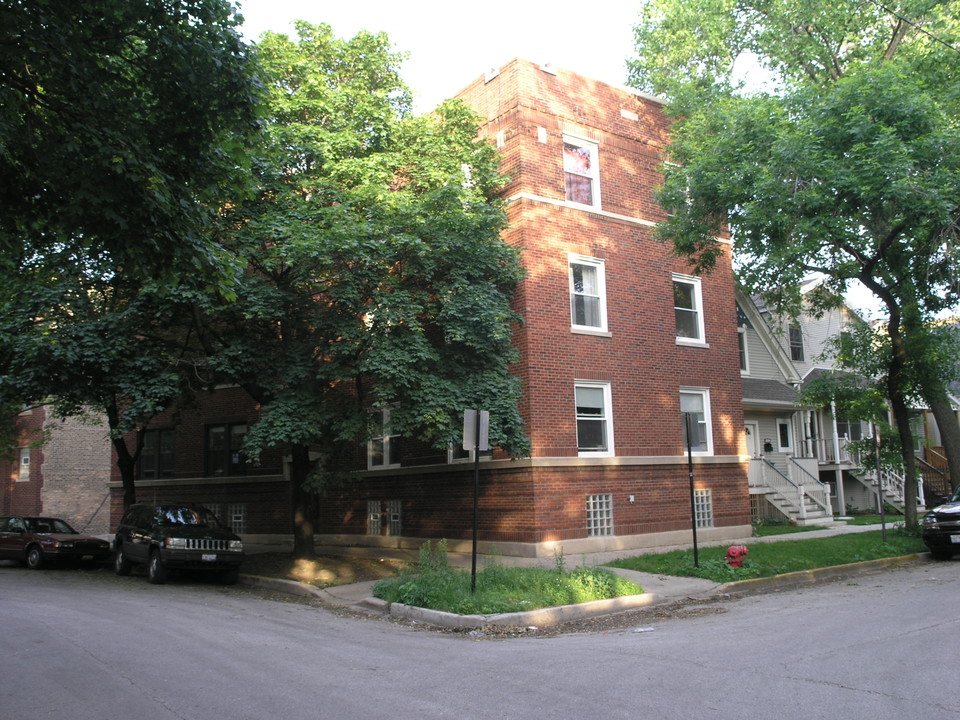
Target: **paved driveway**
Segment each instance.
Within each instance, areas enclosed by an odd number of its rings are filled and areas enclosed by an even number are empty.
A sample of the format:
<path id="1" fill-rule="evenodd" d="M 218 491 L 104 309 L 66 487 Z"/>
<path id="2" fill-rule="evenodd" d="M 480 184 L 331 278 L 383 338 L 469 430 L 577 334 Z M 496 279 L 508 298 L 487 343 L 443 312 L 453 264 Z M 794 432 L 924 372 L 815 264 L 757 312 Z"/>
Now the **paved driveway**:
<path id="1" fill-rule="evenodd" d="M 718 718 L 850 719 L 960 718 L 956 687 L 957 649 L 960 638 L 960 561 L 923 564 L 843 582 L 723 603 L 709 613 L 683 619 L 656 618 L 643 623 L 652 630 L 493 640 L 416 629 L 381 620 L 344 617 L 322 608 L 272 600 L 253 590 L 178 580 L 166 586 L 150 586 L 143 577 L 116 578 L 109 571 L 55 570 L 37 572 L 0 566 L 0 717 L 117 720 L 317 718 L 369 720 L 407 718 L 655 718 L 659 720 Z"/>

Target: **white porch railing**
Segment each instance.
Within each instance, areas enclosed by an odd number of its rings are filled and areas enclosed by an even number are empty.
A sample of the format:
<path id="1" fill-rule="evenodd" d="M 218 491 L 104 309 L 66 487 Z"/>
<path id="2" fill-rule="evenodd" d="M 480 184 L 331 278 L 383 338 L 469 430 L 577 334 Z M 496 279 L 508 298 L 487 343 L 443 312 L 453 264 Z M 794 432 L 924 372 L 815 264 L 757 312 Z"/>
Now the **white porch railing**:
<path id="1" fill-rule="evenodd" d="M 834 464 L 855 464 L 855 459 L 852 453 L 847 449 L 850 441 L 846 436 L 842 436 L 838 440 L 837 444 L 839 448 L 839 460 L 836 452 L 833 438 L 816 438 L 814 445 L 817 458 L 821 463 Z"/>
<path id="2" fill-rule="evenodd" d="M 787 474 L 782 471 L 766 458 L 760 458 L 753 461 L 753 472 L 749 474 L 751 485 L 765 487 L 782 497 L 787 504 L 796 509 L 799 521 L 807 519 L 807 498 L 820 508 L 827 517 L 832 517 L 829 488 L 806 470 L 799 462 L 788 463 Z"/>

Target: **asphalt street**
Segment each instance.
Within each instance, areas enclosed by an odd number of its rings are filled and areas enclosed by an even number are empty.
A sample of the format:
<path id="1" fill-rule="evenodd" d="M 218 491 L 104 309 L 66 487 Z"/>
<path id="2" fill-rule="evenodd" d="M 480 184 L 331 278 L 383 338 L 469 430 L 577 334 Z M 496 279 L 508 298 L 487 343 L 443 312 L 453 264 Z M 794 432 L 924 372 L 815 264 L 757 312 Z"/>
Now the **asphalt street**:
<path id="1" fill-rule="evenodd" d="M 273 600 L 256 590 L 181 580 L 153 587 L 141 576 L 118 578 L 108 571 L 34 570 L 0 566 L 0 718 L 119 720 L 310 718 L 356 720 L 411 718 L 725 718 L 819 718 L 922 719 L 960 718 L 956 673 L 960 635 L 960 559 L 941 564 L 927 561 L 850 580 L 726 601 L 683 617 L 660 616 L 640 627 L 614 632 L 494 640 L 400 625 L 383 619 L 347 617 L 322 607 Z"/>

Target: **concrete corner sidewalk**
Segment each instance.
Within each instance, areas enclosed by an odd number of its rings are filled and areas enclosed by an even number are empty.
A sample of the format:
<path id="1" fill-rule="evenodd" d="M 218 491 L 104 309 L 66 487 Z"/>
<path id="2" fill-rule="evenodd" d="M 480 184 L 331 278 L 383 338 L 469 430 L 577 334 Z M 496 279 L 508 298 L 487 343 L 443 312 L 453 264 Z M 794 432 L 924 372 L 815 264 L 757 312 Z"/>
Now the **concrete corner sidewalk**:
<path id="1" fill-rule="evenodd" d="M 321 589 L 311 585 L 287 580 L 241 575 L 241 582 L 288 593 L 316 597 L 333 606 L 350 607 L 448 628 L 480 628 L 486 626 L 545 626 L 577 619 L 692 598 L 703 598 L 718 594 L 742 594 L 794 587 L 831 579 L 854 576 L 914 560 L 917 556 L 892 558 L 726 584 L 695 578 L 660 575 L 615 568 L 610 569 L 635 582 L 646 590 L 645 594 L 560 607 L 497 615 L 459 615 L 390 603 L 374 598 L 372 592 L 375 581 L 364 582 Z M 839 523 L 832 527 L 817 531 L 762 537 L 750 537 L 724 541 L 722 545 L 745 545 L 858 533 L 881 529 L 881 525 L 853 526 Z M 652 549 L 598 553 L 583 558 L 589 564 L 600 565 L 622 558 L 644 553 L 686 549 L 691 546 L 671 547 Z M 542 560 L 533 563 L 529 558 L 498 557 L 496 562 L 529 566 L 551 564 Z M 450 553 L 450 564 L 456 567 L 470 568 L 472 559 L 469 555 Z M 416 553 L 409 553 L 411 562 L 416 562 Z M 382 550 L 370 549 L 371 553 L 382 555 Z"/>

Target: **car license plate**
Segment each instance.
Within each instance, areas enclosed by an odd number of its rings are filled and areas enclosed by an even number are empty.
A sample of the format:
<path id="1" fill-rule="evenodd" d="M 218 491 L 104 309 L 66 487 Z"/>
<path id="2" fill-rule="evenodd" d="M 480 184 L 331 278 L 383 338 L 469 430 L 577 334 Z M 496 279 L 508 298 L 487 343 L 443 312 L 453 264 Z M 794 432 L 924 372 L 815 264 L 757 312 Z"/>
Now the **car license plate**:
<path id="1" fill-rule="evenodd" d="M 201 559 L 204 562 L 215 562 L 217 558 L 216 554 L 202 554 Z"/>
<path id="2" fill-rule="evenodd" d="M 951 535 L 951 542 L 954 544 L 960 544 L 960 534 L 955 534 Z"/>

